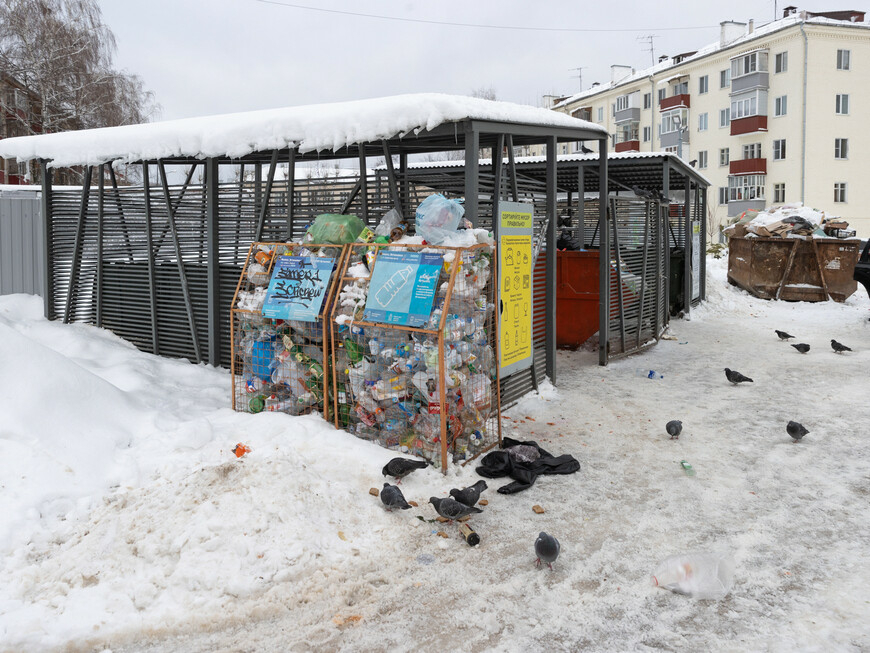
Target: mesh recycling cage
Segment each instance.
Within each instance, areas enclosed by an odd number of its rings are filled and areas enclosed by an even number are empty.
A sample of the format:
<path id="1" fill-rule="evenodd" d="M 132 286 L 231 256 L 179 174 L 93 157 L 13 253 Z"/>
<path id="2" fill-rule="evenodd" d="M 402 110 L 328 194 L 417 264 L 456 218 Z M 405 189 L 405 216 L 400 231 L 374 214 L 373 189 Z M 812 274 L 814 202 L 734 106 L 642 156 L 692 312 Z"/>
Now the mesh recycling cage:
<path id="1" fill-rule="evenodd" d="M 337 286 L 338 273 L 345 254 L 343 245 L 253 242 L 250 247 L 233 300 L 231 312 L 233 409 L 242 412 L 257 413 L 265 410 L 297 415 L 320 411 L 326 420 L 330 420 L 330 329 L 324 327 L 330 313 Z"/>
<path id="2" fill-rule="evenodd" d="M 437 247 L 429 245 L 357 243 L 349 245 L 338 277 L 339 289 L 331 320 L 334 381 L 334 417 L 336 426 L 385 447 L 420 456 L 446 472 L 448 457 L 454 462 L 468 462 L 501 442 L 496 316 L 495 245 L 481 244 L 468 247 Z"/>

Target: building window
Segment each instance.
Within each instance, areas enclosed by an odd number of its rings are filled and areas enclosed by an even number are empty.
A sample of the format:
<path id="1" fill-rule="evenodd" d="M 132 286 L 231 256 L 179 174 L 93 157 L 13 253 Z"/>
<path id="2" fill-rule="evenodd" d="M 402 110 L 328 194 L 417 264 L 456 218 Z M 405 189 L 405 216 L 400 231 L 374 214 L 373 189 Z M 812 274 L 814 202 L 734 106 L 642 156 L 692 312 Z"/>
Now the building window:
<path id="1" fill-rule="evenodd" d="M 665 147 L 665 152 L 671 154 L 675 154 L 679 151 L 677 146 L 667 146 L 669 147 Z"/>
<path id="2" fill-rule="evenodd" d="M 698 116 L 698 131 L 706 131 L 708 128 L 708 113 L 704 112 Z"/>
<path id="3" fill-rule="evenodd" d="M 753 143 L 751 144 L 746 144 L 742 146 L 743 159 L 754 159 L 761 158 L 761 143 Z"/>
<path id="4" fill-rule="evenodd" d="M 779 73 L 787 71 L 788 65 L 788 53 L 786 50 L 785 52 L 777 53 L 775 56 L 775 67 L 774 72 Z"/>
<path id="5" fill-rule="evenodd" d="M 660 134 L 672 133 L 686 127 L 687 117 L 687 110 L 684 108 L 674 110 L 662 113 Z"/>
<path id="6" fill-rule="evenodd" d="M 597 121 L 599 122 L 603 122 L 603 111 L 604 111 L 603 107 L 599 107 L 597 112 L 598 116 Z"/>
<path id="7" fill-rule="evenodd" d="M 730 86 L 730 72 L 731 74 L 730 68 L 725 70 L 720 71 L 720 88 L 726 88 Z"/>
<path id="8" fill-rule="evenodd" d="M 730 148 L 721 148 L 719 151 L 719 166 L 725 166 L 729 165 L 730 161 Z"/>
<path id="9" fill-rule="evenodd" d="M 835 138 L 835 159 L 848 159 L 848 138 Z"/>
<path id="10" fill-rule="evenodd" d="M 843 115 L 847 115 L 849 112 L 849 94 L 836 94 L 836 114 Z"/>
<path id="11" fill-rule="evenodd" d="M 787 96 L 782 96 L 774 98 L 774 116 L 782 116 L 786 115 L 787 111 Z"/>
<path id="12" fill-rule="evenodd" d="M 773 160 L 782 160 L 786 158 L 786 139 L 778 139 L 773 141 Z"/>
<path id="13" fill-rule="evenodd" d="M 718 187 L 718 205 L 725 205 L 728 203 L 729 191 L 729 187 Z"/>
<path id="14" fill-rule="evenodd" d="M 645 93 L 643 97 L 643 109 L 647 109 L 651 108 L 651 93 Z"/>
<path id="15" fill-rule="evenodd" d="M 673 96 L 688 94 L 688 81 L 682 82 L 674 85 L 673 90 Z"/>
<path id="16" fill-rule="evenodd" d="M 847 183 L 834 183 L 834 203 L 845 203 L 847 200 Z"/>
<path id="17" fill-rule="evenodd" d="M 658 90 L 658 102 L 661 103 L 666 97 L 667 88 L 663 88 Z"/>
<path id="18" fill-rule="evenodd" d="M 651 127 L 647 126 L 643 128 L 643 141 L 648 143 L 651 139 Z"/>
<path id="19" fill-rule="evenodd" d="M 758 115 L 758 93 L 753 94 L 732 100 L 730 110 L 730 116 L 731 120 L 735 120 L 746 117 Z"/>
<path id="20" fill-rule="evenodd" d="M 736 58 L 731 61 L 731 80 L 760 71 L 767 71 L 767 52 L 761 51 L 757 51 Z"/>
<path id="21" fill-rule="evenodd" d="M 763 200 L 765 196 L 764 193 L 765 175 L 736 175 L 734 176 L 729 176 L 729 201 Z"/>
<path id="22" fill-rule="evenodd" d="M 627 93 L 626 95 L 617 96 L 615 108 L 616 111 L 621 111 L 629 108 L 630 104 L 630 97 Z"/>
<path id="23" fill-rule="evenodd" d="M 837 70 L 850 70 L 850 50 L 838 49 L 837 52 Z"/>
<path id="24" fill-rule="evenodd" d="M 699 94 L 704 94 L 708 92 L 708 75 L 704 75 L 699 78 Z"/>
<path id="25" fill-rule="evenodd" d="M 730 124 L 730 108 L 720 109 L 719 116 L 719 124 L 720 128 L 724 127 L 728 127 Z"/>
<path id="26" fill-rule="evenodd" d="M 611 110 L 612 108 L 611 115 L 614 116 L 615 116 L 616 110 L 616 103 L 611 103 Z"/>
<path id="27" fill-rule="evenodd" d="M 785 183 L 778 183 L 773 185 L 774 196 L 773 203 L 785 203 Z"/>
<path id="28" fill-rule="evenodd" d="M 699 169 L 703 169 L 707 168 L 708 162 L 708 155 L 707 151 L 699 151 L 698 154 L 698 165 L 697 163 Z"/>

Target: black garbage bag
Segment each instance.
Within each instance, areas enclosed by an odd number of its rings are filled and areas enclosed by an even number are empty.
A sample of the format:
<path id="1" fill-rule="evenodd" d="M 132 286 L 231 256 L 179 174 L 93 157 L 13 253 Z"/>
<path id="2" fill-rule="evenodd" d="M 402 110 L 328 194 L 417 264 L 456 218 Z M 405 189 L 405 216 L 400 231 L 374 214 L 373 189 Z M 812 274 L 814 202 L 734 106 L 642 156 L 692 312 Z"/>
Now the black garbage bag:
<path id="1" fill-rule="evenodd" d="M 562 474 L 570 474 L 580 470 L 580 463 L 571 455 L 554 456 L 542 448 L 534 441 L 518 441 L 505 436 L 501 450 L 492 451 L 484 456 L 476 470 L 479 475 L 488 478 L 510 477 L 514 481 L 499 488 L 498 492 L 502 494 L 513 494 L 527 489 L 533 485 L 539 475 Z"/>

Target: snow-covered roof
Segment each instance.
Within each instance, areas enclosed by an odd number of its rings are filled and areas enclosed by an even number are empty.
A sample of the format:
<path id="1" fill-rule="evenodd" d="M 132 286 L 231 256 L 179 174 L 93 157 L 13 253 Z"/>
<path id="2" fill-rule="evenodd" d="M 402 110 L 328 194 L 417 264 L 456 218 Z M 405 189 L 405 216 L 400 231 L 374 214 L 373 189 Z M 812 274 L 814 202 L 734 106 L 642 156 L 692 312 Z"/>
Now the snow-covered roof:
<path id="1" fill-rule="evenodd" d="M 335 150 L 350 145 L 418 133 L 445 123 L 474 119 L 587 130 L 604 133 L 603 127 L 550 110 L 524 105 L 442 94 L 411 94 L 347 102 L 304 106 L 193 118 L 135 125 L 5 139 L 0 142 L 0 156 L 24 161 L 38 158 L 50 160 L 52 166 L 94 165 L 117 160 L 127 162 L 175 157 L 241 157 L 254 152 L 298 146 L 300 152 Z"/>
<path id="2" fill-rule="evenodd" d="M 870 25 L 863 23 L 856 23 L 846 20 L 837 20 L 818 16 L 806 18 L 802 20 L 800 14 L 793 14 L 789 16 L 754 28 L 752 32 L 724 44 L 717 41 L 699 49 L 696 53 L 677 62 L 670 58 L 659 62 L 652 66 L 634 73 L 615 82 L 601 84 L 573 95 L 555 104 L 554 109 L 563 108 L 585 98 L 592 97 L 621 86 L 627 85 L 642 79 L 648 78 L 677 67 L 686 65 L 720 51 L 741 46 L 754 40 L 768 35 L 772 33 L 802 23 L 818 25 L 870 29 Z M 668 82 L 682 74 L 672 74 L 667 80 Z"/>

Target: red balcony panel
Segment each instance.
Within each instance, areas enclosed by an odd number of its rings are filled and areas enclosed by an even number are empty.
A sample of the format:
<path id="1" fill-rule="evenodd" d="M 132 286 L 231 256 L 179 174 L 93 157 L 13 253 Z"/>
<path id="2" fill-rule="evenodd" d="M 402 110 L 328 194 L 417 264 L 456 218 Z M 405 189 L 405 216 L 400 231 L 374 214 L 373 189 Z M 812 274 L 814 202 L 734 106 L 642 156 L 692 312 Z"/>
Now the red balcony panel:
<path id="1" fill-rule="evenodd" d="M 660 111 L 662 111 L 679 107 L 683 107 L 690 108 L 690 96 L 687 94 L 682 94 L 662 99 L 660 102 Z"/>
<path id="2" fill-rule="evenodd" d="M 751 133 L 761 131 L 767 131 L 767 116 L 759 115 L 733 120 L 731 122 L 731 135 L 737 135 Z"/>
<path id="3" fill-rule="evenodd" d="M 640 152 L 640 140 L 630 140 L 615 144 L 615 152 Z"/>
<path id="4" fill-rule="evenodd" d="M 753 159 L 731 160 L 729 166 L 729 174 L 733 175 L 756 174 L 766 174 L 766 158 L 753 158 Z"/>

